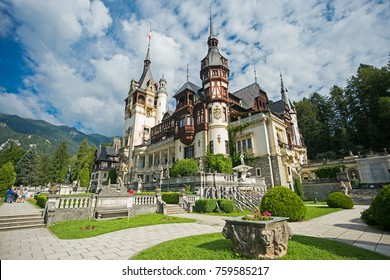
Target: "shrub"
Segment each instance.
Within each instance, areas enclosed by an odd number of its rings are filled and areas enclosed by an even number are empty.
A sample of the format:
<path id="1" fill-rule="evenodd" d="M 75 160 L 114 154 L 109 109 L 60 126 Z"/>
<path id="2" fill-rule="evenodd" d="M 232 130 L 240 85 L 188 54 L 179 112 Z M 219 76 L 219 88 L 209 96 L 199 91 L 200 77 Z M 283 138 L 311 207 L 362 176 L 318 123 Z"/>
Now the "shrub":
<path id="1" fill-rule="evenodd" d="M 370 207 L 372 212 L 372 216 L 377 225 L 382 227 L 388 230 L 390 229 L 390 185 L 385 185 L 381 191 L 378 194 L 373 201 Z"/>
<path id="2" fill-rule="evenodd" d="M 369 207 L 369 208 L 361 212 L 361 218 L 369 225 L 374 225 L 372 226 L 376 225 L 376 223 L 373 217 L 373 212 L 371 207 Z"/>
<path id="3" fill-rule="evenodd" d="M 304 200 L 304 194 L 301 181 L 299 177 L 297 176 L 295 177 L 294 178 L 294 190 L 297 195 L 303 200 Z"/>
<path id="4" fill-rule="evenodd" d="M 331 208 L 337 208 L 350 209 L 354 207 L 354 204 L 351 198 L 347 195 L 343 193 L 339 192 L 334 192 L 330 194 L 329 194 L 326 201 L 328 206 Z"/>
<path id="5" fill-rule="evenodd" d="M 234 212 L 235 206 L 234 201 L 226 199 L 219 199 L 218 201 L 217 199 L 218 205 L 219 207 L 222 212 L 226 213 L 230 213 Z"/>
<path id="6" fill-rule="evenodd" d="M 213 199 L 200 199 L 195 202 L 195 211 L 199 213 L 210 213 L 215 211 L 217 207 L 217 200 Z"/>
<path id="7" fill-rule="evenodd" d="M 206 169 L 209 169 L 211 173 L 212 172 L 223 173 L 230 174 L 233 172 L 232 165 L 232 161 L 231 157 L 226 157 L 222 154 L 212 154 L 208 153 L 206 158 L 206 162 L 205 163 Z"/>
<path id="8" fill-rule="evenodd" d="M 273 215 L 271 216 L 278 216 L 289 217 L 291 221 L 298 221 L 303 219 L 306 213 L 306 209 L 303 201 L 296 193 L 289 189 L 281 186 L 277 186 L 269 190 L 264 196 L 261 203 L 260 208 L 262 213 L 267 211 Z"/>
<path id="9" fill-rule="evenodd" d="M 162 200 L 168 204 L 178 204 L 179 202 L 179 193 L 177 192 L 166 192 L 162 193 Z"/>
<path id="10" fill-rule="evenodd" d="M 45 208 L 47 200 L 47 196 L 45 195 L 38 195 L 36 198 L 37 202 L 36 203 L 39 207 L 44 208 Z"/>
<path id="11" fill-rule="evenodd" d="M 192 158 L 188 158 L 190 159 L 185 159 L 178 161 L 177 161 L 173 164 L 172 171 L 172 177 L 183 176 L 189 176 L 197 174 L 199 171 L 198 163 Z"/>
<path id="12" fill-rule="evenodd" d="M 337 165 L 333 166 L 329 166 L 321 167 L 315 170 L 314 171 L 317 177 L 321 179 L 324 178 L 336 178 L 338 173 L 345 169 L 345 165 Z"/>

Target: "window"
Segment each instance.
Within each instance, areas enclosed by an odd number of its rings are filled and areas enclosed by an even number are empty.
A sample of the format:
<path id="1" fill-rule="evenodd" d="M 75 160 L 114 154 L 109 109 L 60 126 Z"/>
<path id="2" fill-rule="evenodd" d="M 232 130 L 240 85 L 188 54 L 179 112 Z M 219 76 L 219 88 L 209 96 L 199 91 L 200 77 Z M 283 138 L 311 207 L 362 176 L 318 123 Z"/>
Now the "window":
<path id="1" fill-rule="evenodd" d="M 213 70 L 212 72 L 212 76 L 218 76 L 218 70 Z"/>
<path id="2" fill-rule="evenodd" d="M 198 143 L 198 147 L 200 147 L 201 142 L 199 138 Z"/>
<path id="3" fill-rule="evenodd" d="M 245 138 L 242 142 L 243 150 L 245 151 L 247 148 L 247 142 Z"/>
<path id="4" fill-rule="evenodd" d="M 149 118 L 151 113 L 150 109 L 149 111 L 148 109 L 146 112 L 146 117 Z"/>
<path id="5" fill-rule="evenodd" d="M 189 146 L 191 147 L 186 147 L 184 150 L 184 157 L 187 158 L 194 158 L 194 146 Z"/>
<path id="6" fill-rule="evenodd" d="M 208 122 L 212 122 L 212 110 L 210 107 L 208 110 Z"/>
<path id="7" fill-rule="evenodd" d="M 248 145 L 248 149 L 252 149 L 253 148 L 252 145 L 252 139 L 250 138 L 247 139 Z"/>
<path id="8" fill-rule="evenodd" d="M 241 141 L 238 141 L 237 144 L 237 150 L 240 151 L 241 151 Z"/>
<path id="9" fill-rule="evenodd" d="M 226 107 L 223 107 L 223 121 L 226 121 L 227 119 L 227 112 Z"/>
<path id="10" fill-rule="evenodd" d="M 213 141 L 210 141 L 210 153 L 213 154 L 214 154 L 214 148 Z"/>
<path id="11" fill-rule="evenodd" d="M 184 126 L 184 122 L 185 116 L 183 115 L 180 116 L 180 121 L 179 126 L 180 128 Z"/>
<path id="12" fill-rule="evenodd" d="M 186 125 L 190 126 L 191 124 L 191 116 L 192 115 L 188 114 L 186 116 Z"/>
<path id="13" fill-rule="evenodd" d="M 260 177 L 261 175 L 261 168 L 256 168 L 256 176 Z"/>
<path id="14" fill-rule="evenodd" d="M 226 139 L 225 141 L 225 153 L 228 154 L 229 154 L 229 143 Z"/>

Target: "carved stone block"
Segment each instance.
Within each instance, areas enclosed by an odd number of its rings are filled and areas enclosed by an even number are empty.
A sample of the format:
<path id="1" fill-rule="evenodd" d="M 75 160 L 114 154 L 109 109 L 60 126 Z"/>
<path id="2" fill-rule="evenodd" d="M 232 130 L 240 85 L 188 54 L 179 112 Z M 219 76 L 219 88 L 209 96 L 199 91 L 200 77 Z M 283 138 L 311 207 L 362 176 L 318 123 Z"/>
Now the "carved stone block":
<path id="1" fill-rule="evenodd" d="M 273 219 L 268 221 L 255 221 L 241 220 L 241 218 L 228 218 L 224 219 L 226 222 L 222 233 L 226 239 L 232 239 L 234 252 L 235 252 L 247 257 L 259 259 L 277 259 L 286 255 L 288 248 L 288 240 L 292 237 L 292 232 L 287 221 L 288 217 L 273 217 Z"/>

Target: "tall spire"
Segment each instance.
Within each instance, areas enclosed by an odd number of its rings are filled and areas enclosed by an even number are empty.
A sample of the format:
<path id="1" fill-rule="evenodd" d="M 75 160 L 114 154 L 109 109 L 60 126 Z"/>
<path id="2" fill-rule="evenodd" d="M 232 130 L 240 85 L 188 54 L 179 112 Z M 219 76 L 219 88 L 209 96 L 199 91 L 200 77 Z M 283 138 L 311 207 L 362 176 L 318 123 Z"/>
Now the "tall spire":
<path id="1" fill-rule="evenodd" d="M 146 56 L 145 61 L 145 65 L 147 61 L 149 62 L 148 65 L 149 65 L 151 61 L 150 58 L 150 50 L 151 34 L 151 29 L 148 36 L 148 47 Z"/>
<path id="2" fill-rule="evenodd" d="M 257 77 L 256 68 L 254 65 L 254 73 L 255 79 L 255 83 L 257 83 Z"/>
<path id="3" fill-rule="evenodd" d="M 210 10 L 210 34 L 208 38 L 208 44 L 209 48 L 213 47 L 217 48 L 218 46 L 218 41 L 214 33 L 213 23 L 212 16 L 211 7 Z"/>
<path id="4" fill-rule="evenodd" d="M 283 102 L 284 100 L 286 104 L 290 105 L 289 97 L 288 96 L 288 92 L 287 87 L 286 89 L 283 82 L 283 78 L 281 73 L 280 71 L 281 87 L 281 95 Z"/>
<path id="5" fill-rule="evenodd" d="M 187 74 L 186 79 L 187 77 L 187 83 L 189 80 L 189 65 L 187 62 Z"/>

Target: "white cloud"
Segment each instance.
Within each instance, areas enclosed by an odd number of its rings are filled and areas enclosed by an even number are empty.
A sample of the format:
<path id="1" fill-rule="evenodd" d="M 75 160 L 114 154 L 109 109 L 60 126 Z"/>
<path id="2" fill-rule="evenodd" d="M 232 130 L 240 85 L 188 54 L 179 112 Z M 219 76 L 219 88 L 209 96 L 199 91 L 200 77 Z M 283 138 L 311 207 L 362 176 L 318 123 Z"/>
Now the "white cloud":
<path id="1" fill-rule="evenodd" d="M 22 45 L 32 71 L 25 79 L 19 93 L 0 92 L 0 111 L 6 112 L 11 111 L 4 104 L 11 104 L 17 114 L 70 125 L 82 123 L 85 131 L 111 135 L 123 133 L 123 101 L 127 94 L 131 79 L 138 80 L 141 76 L 148 43 L 147 35 L 152 29 L 151 55 L 153 76 L 156 82 L 164 75 L 168 83 L 167 87 L 170 97 L 186 80 L 186 68 L 189 63 L 189 79 L 196 84 L 201 85 L 199 77 L 200 61 L 207 53 L 209 7 L 202 0 L 172 1 L 160 1 L 142 0 L 131 2 L 118 0 L 113 2 L 80 0 L 65 1 L 11 0 L 12 23 L 5 16 L 0 19 L 3 28 L 0 32 L 0 36 L 11 36 L 7 30 L 16 26 L 16 38 Z M 280 86 L 279 71 L 281 71 L 291 99 L 298 100 L 316 90 L 325 95 L 333 84 L 344 86 L 346 78 L 355 73 L 360 62 L 377 66 L 386 65 L 389 49 L 390 10 L 388 1 L 380 2 L 360 0 L 354 1 L 335 0 L 327 9 L 327 2 L 302 0 L 296 1 L 216 1 L 212 3 L 213 21 L 221 52 L 228 58 L 231 72 L 230 91 L 235 91 L 254 82 L 253 66 L 256 66 L 258 81 L 273 100 L 280 98 Z M 48 113 L 48 107 L 58 111 L 54 117 Z"/>

